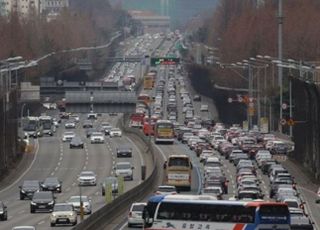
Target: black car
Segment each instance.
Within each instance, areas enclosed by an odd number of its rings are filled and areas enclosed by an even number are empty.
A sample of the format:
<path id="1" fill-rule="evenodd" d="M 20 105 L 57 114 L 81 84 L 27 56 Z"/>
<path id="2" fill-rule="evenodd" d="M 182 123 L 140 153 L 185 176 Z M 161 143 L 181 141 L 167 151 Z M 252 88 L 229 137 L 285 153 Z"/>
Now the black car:
<path id="1" fill-rule="evenodd" d="M 45 179 L 43 183 L 41 183 L 41 187 L 43 191 L 49 191 L 61 193 L 62 191 L 62 182 L 57 179 L 59 178 L 55 177 L 49 177 Z"/>
<path id="2" fill-rule="evenodd" d="M 85 128 L 92 128 L 93 126 L 93 125 L 92 121 L 88 120 L 86 122 L 85 120 L 82 127 Z"/>
<path id="3" fill-rule="evenodd" d="M 106 188 L 106 186 L 110 184 L 111 185 L 111 189 L 113 194 L 118 193 L 118 178 L 116 177 L 107 177 L 101 184 L 101 188 L 102 196 L 105 196 Z"/>
<path id="4" fill-rule="evenodd" d="M 132 149 L 129 147 L 121 147 L 117 148 L 117 157 L 132 157 Z"/>
<path id="5" fill-rule="evenodd" d="M 42 210 L 52 212 L 54 207 L 55 201 L 53 194 L 51 191 L 38 191 L 40 192 L 35 192 L 32 199 L 30 203 L 30 212 L 33 213 L 39 210 Z"/>
<path id="6" fill-rule="evenodd" d="M 86 130 L 86 137 L 89 138 L 90 138 L 92 133 L 95 132 L 96 132 L 98 131 L 94 128 L 90 128 Z"/>
<path id="7" fill-rule="evenodd" d="M 1 200 L 0 203 L 0 219 L 4 221 L 5 220 L 7 220 L 7 207 Z"/>
<path id="8" fill-rule="evenodd" d="M 37 180 L 25 180 L 22 185 L 23 186 L 19 186 L 20 190 L 20 200 L 22 200 L 26 198 L 31 199 L 32 199 L 33 196 L 35 192 L 40 191 L 40 182 Z"/>
<path id="9" fill-rule="evenodd" d="M 83 150 L 84 146 L 84 143 L 81 139 L 80 137 L 76 136 L 74 137 L 73 137 L 71 141 L 69 147 L 70 145 L 70 149 L 75 148 L 82 148 Z"/>
<path id="10" fill-rule="evenodd" d="M 193 100 L 196 101 L 201 101 L 201 96 L 199 95 L 194 95 L 194 96 Z"/>

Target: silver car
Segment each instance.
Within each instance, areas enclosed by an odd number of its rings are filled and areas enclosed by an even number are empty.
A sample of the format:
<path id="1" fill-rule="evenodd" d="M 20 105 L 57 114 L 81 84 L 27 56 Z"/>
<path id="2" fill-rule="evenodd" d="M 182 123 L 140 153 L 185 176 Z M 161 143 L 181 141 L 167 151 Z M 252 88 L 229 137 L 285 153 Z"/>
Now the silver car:
<path id="1" fill-rule="evenodd" d="M 50 226 L 52 227 L 56 225 L 57 224 L 69 224 L 76 225 L 77 223 L 77 213 L 74 208 L 72 204 L 66 203 L 58 203 L 54 205 L 54 207 L 53 211 L 50 216 Z"/>
<path id="2" fill-rule="evenodd" d="M 90 200 L 88 196 L 71 196 L 67 202 L 67 203 L 72 204 L 75 210 L 79 215 L 80 213 L 80 202 L 84 203 L 83 204 L 83 210 L 84 214 L 91 214 L 92 212 L 92 207 L 91 198 Z"/>
<path id="3" fill-rule="evenodd" d="M 96 175 L 93 171 L 82 171 L 79 176 L 78 178 L 78 182 L 79 186 L 84 186 L 89 185 L 87 186 L 93 185 L 91 186 L 96 186 L 96 180 L 97 182 Z"/>
<path id="4" fill-rule="evenodd" d="M 126 180 L 133 180 L 133 171 L 134 167 L 132 166 L 130 162 L 118 162 L 114 168 L 115 172 L 116 177 L 121 176 Z"/>

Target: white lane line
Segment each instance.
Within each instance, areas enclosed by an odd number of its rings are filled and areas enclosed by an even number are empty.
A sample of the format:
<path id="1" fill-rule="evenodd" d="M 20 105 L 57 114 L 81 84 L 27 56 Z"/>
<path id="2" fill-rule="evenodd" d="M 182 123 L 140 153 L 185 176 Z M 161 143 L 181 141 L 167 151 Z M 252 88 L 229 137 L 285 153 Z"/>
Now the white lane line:
<path id="1" fill-rule="evenodd" d="M 154 145 L 158 150 L 162 156 L 163 160 L 166 161 L 167 161 L 167 157 L 166 156 L 164 153 L 161 148 L 156 145 Z"/>
<path id="2" fill-rule="evenodd" d="M 22 210 L 17 213 L 20 214 L 21 214 L 25 212 L 25 210 Z"/>
<path id="3" fill-rule="evenodd" d="M 14 217 L 12 216 L 8 216 L 8 220 L 12 219 Z"/>
<path id="4" fill-rule="evenodd" d="M 58 164 L 59 167 L 61 164 L 61 162 L 56 163 Z"/>
<path id="5" fill-rule="evenodd" d="M 123 230 L 127 225 L 128 223 L 127 219 L 126 221 L 119 229 L 119 230 Z"/>
<path id="6" fill-rule="evenodd" d="M 9 189 L 16 185 L 30 170 L 32 168 L 35 161 L 37 157 L 39 149 L 39 143 L 37 138 L 35 141 L 37 143 L 36 145 L 36 149 L 33 159 L 31 163 L 24 173 L 22 173 L 20 177 L 11 184 L 9 185 L 5 188 L 1 190 L 0 189 L 0 193 L 1 193 L 8 190 Z M 26 154 L 30 154 L 28 153 L 23 153 Z"/>
<path id="7" fill-rule="evenodd" d="M 63 157 L 61 156 L 59 159 L 59 161 L 62 161 Z"/>
<path id="8" fill-rule="evenodd" d="M 140 162 L 141 166 L 144 165 L 145 165 L 144 159 L 141 153 L 141 152 L 136 145 L 131 139 L 126 136 L 126 138 L 134 147 L 138 153 L 140 158 Z"/>
<path id="9" fill-rule="evenodd" d="M 51 176 L 54 176 L 54 172 L 53 173 L 52 171 Z"/>
<path id="10" fill-rule="evenodd" d="M 45 221 L 41 221 L 37 224 L 40 225 L 45 223 Z"/>

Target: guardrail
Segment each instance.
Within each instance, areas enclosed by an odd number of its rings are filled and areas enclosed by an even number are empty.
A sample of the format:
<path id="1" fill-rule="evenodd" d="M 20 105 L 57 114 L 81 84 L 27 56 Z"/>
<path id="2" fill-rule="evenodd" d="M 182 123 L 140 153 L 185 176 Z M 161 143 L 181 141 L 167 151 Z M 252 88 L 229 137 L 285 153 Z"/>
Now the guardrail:
<path id="1" fill-rule="evenodd" d="M 116 198 L 111 203 L 107 204 L 92 214 L 86 219 L 71 229 L 76 230 L 90 230 L 94 229 L 97 230 L 110 223 L 111 224 L 112 220 L 118 217 L 119 212 L 123 211 L 123 208 L 128 206 L 132 203 L 138 200 L 142 199 L 151 192 L 153 187 L 156 185 L 158 174 L 158 169 L 159 167 L 155 155 L 156 149 L 153 148 L 149 139 L 144 136 L 140 131 L 133 128 L 130 128 L 125 125 L 129 120 L 129 114 L 125 114 L 122 119 L 119 119 L 118 123 L 118 127 L 122 129 L 126 133 L 135 135 L 141 139 L 148 147 L 148 152 L 150 152 L 153 160 L 153 169 L 150 175 L 145 181 Z"/>

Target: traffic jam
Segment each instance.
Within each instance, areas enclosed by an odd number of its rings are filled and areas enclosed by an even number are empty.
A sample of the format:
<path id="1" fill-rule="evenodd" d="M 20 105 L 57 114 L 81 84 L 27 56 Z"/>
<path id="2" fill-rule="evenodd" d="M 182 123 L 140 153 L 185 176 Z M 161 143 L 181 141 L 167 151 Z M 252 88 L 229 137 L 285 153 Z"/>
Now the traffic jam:
<path id="1" fill-rule="evenodd" d="M 313 229 L 312 222 L 309 218 L 305 203 L 301 198 L 296 186 L 295 179 L 281 163 L 288 153 L 295 147 L 287 141 L 279 138 L 273 134 L 260 132 L 257 126 L 250 130 L 245 130 L 238 124 L 227 125 L 213 121 L 207 104 L 203 103 L 200 95 L 191 95 L 188 90 L 187 82 L 185 78 L 186 74 L 180 65 L 156 68 L 146 74 L 143 90 L 137 99 L 142 102 L 137 105 L 136 113 L 131 115 L 130 126 L 140 128 L 144 134 L 153 136 L 157 135 L 156 127 L 158 122 L 164 119 L 171 123 L 174 130 L 175 145 L 184 145 L 191 150 L 201 163 L 202 183 L 200 194 L 214 197 L 218 200 L 243 201 L 269 201 L 287 203 L 290 214 L 290 229 Z M 155 194 L 182 194 L 178 186 L 163 184 L 158 189 Z M 146 104 L 150 107 L 151 117 L 148 116 L 148 111 Z"/>

